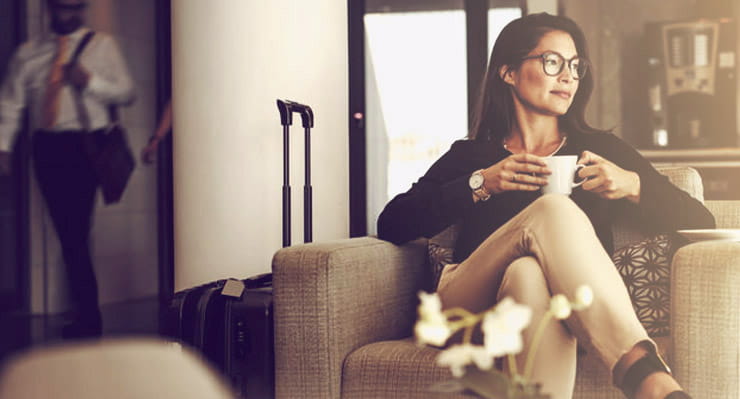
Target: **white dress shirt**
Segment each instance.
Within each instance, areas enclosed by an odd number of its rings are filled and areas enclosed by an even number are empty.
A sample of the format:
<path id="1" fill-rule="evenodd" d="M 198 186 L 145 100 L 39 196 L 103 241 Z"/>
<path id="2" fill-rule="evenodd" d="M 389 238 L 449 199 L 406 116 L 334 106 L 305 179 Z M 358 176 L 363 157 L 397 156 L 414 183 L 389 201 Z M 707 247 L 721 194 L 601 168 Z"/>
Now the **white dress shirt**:
<path id="1" fill-rule="evenodd" d="M 43 117 L 43 104 L 48 78 L 57 50 L 56 34 L 51 33 L 26 42 L 17 49 L 10 62 L 7 75 L 0 90 L 0 151 L 8 151 L 11 146 L 18 131 L 23 109 L 28 105 L 30 114 L 31 127 L 34 131 L 39 128 Z M 107 106 L 111 104 L 122 105 L 133 101 L 134 93 L 133 83 L 124 60 L 114 39 L 103 33 L 97 31 L 80 56 L 78 61 L 90 75 L 89 83 L 81 94 L 89 116 L 91 131 L 109 126 Z M 67 83 L 60 91 L 58 116 L 55 124 L 50 131 L 82 130 L 74 100 L 74 88 Z M 82 27 L 70 35 L 65 59 L 69 60 L 83 37 L 90 29 Z"/>

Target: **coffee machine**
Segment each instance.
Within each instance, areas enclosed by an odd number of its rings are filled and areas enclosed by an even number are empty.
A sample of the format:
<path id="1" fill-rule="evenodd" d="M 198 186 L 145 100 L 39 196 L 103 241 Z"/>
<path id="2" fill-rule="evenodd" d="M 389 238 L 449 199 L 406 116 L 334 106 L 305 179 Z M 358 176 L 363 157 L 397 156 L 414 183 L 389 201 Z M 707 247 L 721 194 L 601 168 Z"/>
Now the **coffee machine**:
<path id="1" fill-rule="evenodd" d="M 654 148 L 697 148 L 738 146 L 737 123 L 736 49 L 735 22 L 728 18 L 674 22 L 651 23 L 646 26 L 647 64 L 647 93 L 650 117 L 651 143 Z"/>

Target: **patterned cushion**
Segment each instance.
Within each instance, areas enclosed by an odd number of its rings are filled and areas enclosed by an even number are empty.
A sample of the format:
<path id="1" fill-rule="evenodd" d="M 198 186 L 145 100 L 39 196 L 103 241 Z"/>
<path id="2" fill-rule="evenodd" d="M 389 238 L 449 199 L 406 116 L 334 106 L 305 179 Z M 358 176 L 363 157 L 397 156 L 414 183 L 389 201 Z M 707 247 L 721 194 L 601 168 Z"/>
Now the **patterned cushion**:
<path id="1" fill-rule="evenodd" d="M 454 246 L 459 230 L 458 225 L 452 225 L 428 240 L 428 254 L 433 280 L 432 288 L 436 289 L 443 269 L 446 265 L 453 263 L 453 256 Z"/>
<path id="2" fill-rule="evenodd" d="M 452 263 L 453 253 L 452 248 L 446 247 L 442 247 L 439 243 L 429 242 L 428 247 L 429 265 L 430 263 L 433 280 L 433 287 L 437 288 L 442 271 L 446 265 Z"/>
<path id="3" fill-rule="evenodd" d="M 655 337 L 670 335 L 669 329 L 670 293 L 670 263 L 676 248 L 667 235 L 661 235 L 625 246 L 614 253 L 612 259 L 624 281 L 638 317 L 650 336 Z"/>

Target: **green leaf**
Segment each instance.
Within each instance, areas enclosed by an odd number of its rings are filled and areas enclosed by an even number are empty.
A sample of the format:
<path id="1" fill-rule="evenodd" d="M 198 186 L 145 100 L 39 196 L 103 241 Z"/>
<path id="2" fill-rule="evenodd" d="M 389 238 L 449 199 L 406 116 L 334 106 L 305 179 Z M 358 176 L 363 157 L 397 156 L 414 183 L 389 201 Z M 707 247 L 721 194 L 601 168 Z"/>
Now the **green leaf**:
<path id="1" fill-rule="evenodd" d="M 462 385 L 458 379 L 455 378 L 435 383 L 428 389 L 432 392 L 443 393 L 459 393 L 463 392 L 466 388 Z"/>
<path id="2" fill-rule="evenodd" d="M 510 383 L 507 375 L 497 370 L 484 371 L 472 366 L 466 367 L 466 372 L 464 376 L 458 379 L 460 384 L 481 396 L 485 398 L 494 399 L 502 399 L 507 398 L 507 395 L 510 390 Z"/>

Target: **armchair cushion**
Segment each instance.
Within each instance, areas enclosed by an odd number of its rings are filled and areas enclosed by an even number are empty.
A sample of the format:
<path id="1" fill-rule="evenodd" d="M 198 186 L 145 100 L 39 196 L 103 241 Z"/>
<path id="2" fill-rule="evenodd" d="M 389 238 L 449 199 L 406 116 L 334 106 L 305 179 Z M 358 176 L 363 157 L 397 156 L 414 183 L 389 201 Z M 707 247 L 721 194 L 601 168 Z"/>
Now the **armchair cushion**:
<path id="1" fill-rule="evenodd" d="M 342 376 L 342 398 L 429 399 L 437 398 L 442 399 L 471 398 L 461 394 L 438 393 L 432 392 L 430 388 L 436 383 L 453 378 L 449 369 L 435 365 L 435 358 L 440 353 L 439 349 L 417 345 L 412 338 L 376 342 L 362 347 L 349 354 L 344 364 Z"/>

